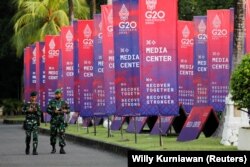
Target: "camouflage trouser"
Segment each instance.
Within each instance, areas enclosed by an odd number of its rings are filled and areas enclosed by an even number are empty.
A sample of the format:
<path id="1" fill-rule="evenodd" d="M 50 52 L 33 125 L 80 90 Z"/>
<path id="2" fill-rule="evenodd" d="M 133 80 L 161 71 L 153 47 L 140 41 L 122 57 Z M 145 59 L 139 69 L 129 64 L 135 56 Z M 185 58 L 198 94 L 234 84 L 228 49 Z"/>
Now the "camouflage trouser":
<path id="1" fill-rule="evenodd" d="M 38 127 L 37 120 L 31 119 L 32 120 L 27 120 L 27 124 L 26 127 L 27 125 L 26 136 L 26 144 L 29 145 L 31 141 L 31 134 L 33 137 L 33 148 L 35 148 L 36 149 L 38 145 Z"/>
<path id="2" fill-rule="evenodd" d="M 64 122 L 57 122 L 55 123 L 51 123 L 50 132 L 50 142 L 52 146 L 56 144 L 56 143 L 57 133 L 59 137 L 59 145 L 60 147 L 64 147 L 66 145 L 65 140 L 65 126 Z"/>

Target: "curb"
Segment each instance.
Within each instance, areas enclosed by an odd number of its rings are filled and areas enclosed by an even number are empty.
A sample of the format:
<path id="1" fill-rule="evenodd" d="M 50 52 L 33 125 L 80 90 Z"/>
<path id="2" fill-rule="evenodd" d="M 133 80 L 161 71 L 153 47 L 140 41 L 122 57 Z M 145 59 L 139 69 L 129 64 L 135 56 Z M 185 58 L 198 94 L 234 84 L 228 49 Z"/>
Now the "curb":
<path id="1" fill-rule="evenodd" d="M 125 147 L 118 145 L 104 142 L 95 140 L 94 139 L 90 139 L 83 137 L 77 136 L 70 134 L 65 133 L 65 139 L 72 142 L 76 143 L 80 145 L 86 146 L 92 148 L 99 149 L 113 153 L 118 154 L 116 155 L 126 156 L 127 158 L 128 152 L 129 151 L 138 151 L 138 150 L 130 148 Z M 39 128 L 39 132 L 43 134 L 49 135 L 50 134 L 50 130 L 42 128 Z"/>
<path id="2" fill-rule="evenodd" d="M 23 120 L 13 120 L 3 119 L 3 124 L 23 124 Z"/>

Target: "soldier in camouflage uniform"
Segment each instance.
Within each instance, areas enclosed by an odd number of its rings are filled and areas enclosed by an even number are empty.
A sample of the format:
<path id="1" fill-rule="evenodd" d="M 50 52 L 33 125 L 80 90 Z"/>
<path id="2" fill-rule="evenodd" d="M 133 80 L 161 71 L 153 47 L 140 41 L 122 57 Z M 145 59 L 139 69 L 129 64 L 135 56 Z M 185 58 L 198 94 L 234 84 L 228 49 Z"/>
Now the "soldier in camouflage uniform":
<path id="1" fill-rule="evenodd" d="M 60 150 L 60 154 L 64 154 L 66 153 L 64 149 L 65 145 L 66 145 L 65 140 L 65 129 L 67 125 L 67 123 L 64 118 L 66 117 L 64 116 L 70 113 L 70 112 L 68 103 L 62 99 L 62 91 L 59 89 L 58 88 L 55 92 L 55 98 L 49 101 L 49 103 L 47 109 L 48 114 L 52 115 L 51 116 L 50 126 L 50 143 L 52 147 L 52 151 L 51 152 L 52 154 L 56 152 L 56 146 L 55 148 L 57 135 L 58 133 L 59 137 L 59 142 Z"/>
<path id="2" fill-rule="evenodd" d="M 33 135 L 33 155 L 38 155 L 37 151 L 38 141 L 38 126 L 40 126 L 40 122 L 41 112 L 39 104 L 36 101 L 37 97 L 37 93 L 35 92 L 31 92 L 30 97 L 30 101 L 25 103 L 23 107 L 23 113 L 25 113 L 26 117 L 24 123 L 24 128 L 26 131 L 26 148 L 25 153 L 28 155 L 30 153 L 30 149 L 31 135 Z"/>

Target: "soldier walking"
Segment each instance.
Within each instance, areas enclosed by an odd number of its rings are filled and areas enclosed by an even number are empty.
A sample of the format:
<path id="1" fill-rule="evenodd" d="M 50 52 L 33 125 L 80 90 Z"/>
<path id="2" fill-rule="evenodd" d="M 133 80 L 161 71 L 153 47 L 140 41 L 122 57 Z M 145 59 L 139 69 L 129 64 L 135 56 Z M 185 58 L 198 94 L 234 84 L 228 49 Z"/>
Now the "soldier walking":
<path id="1" fill-rule="evenodd" d="M 30 97 L 30 101 L 26 102 L 23 106 L 23 112 L 26 115 L 24 123 L 24 128 L 26 131 L 26 141 L 25 139 L 26 144 L 26 148 L 25 152 L 27 155 L 30 154 L 30 149 L 31 135 L 33 135 L 33 155 L 38 155 L 37 151 L 38 141 L 38 126 L 40 126 L 40 122 L 41 112 L 39 104 L 36 102 L 37 98 L 37 92 L 33 91 L 35 92 L 31 92 Z"/>
<path id="2" fill-rule="evenodd" d="M 64 118 L 65 116 L 65 114 L 69 114 L 70 112 L 68 103 L 64 100 L 62 98 L 62 91 L 59 89 L 58 88 L 55 92 L 55 98 L 49 101 L 49 103 L 47 109 L 48 114 L 52 115 L 51 116 L 50 127 L 50 143 L 52 147 L 52 151 L 51 152 L 52 154 L 56 153 L 56 139 L 58 134 L 59 136 L 59 142 L 60 150 L 60 154 L 66 154 L 64 147 L 66 146 L 65 139 L 65 129 L 67 125 L 67 123 Z"/>

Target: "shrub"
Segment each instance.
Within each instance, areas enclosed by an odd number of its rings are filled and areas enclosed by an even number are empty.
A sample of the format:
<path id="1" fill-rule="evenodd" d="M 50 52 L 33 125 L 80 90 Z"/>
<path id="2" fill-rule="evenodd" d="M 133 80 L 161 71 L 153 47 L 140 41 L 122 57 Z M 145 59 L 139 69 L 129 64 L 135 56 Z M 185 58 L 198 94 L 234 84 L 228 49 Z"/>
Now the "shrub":
<path id="1" fill-rule="evenodd" d="M 5 99 L 2 101 L 3 111 L 3 115 L 21 115 L 22 113 L 22 104 L 24 104 L 20 101 L 16 99 Z"/>
<path id="2" fill-rule="evenodd" d="M 235 69 L 232 74 L 232 76 L 230 82 L 230 87 L 232 95 L 232 100 L 241 108 L 246 108 L 250 109 L 250 54 L 249 54 L 245 56 L 244 57 L 241 62 Z"/>

